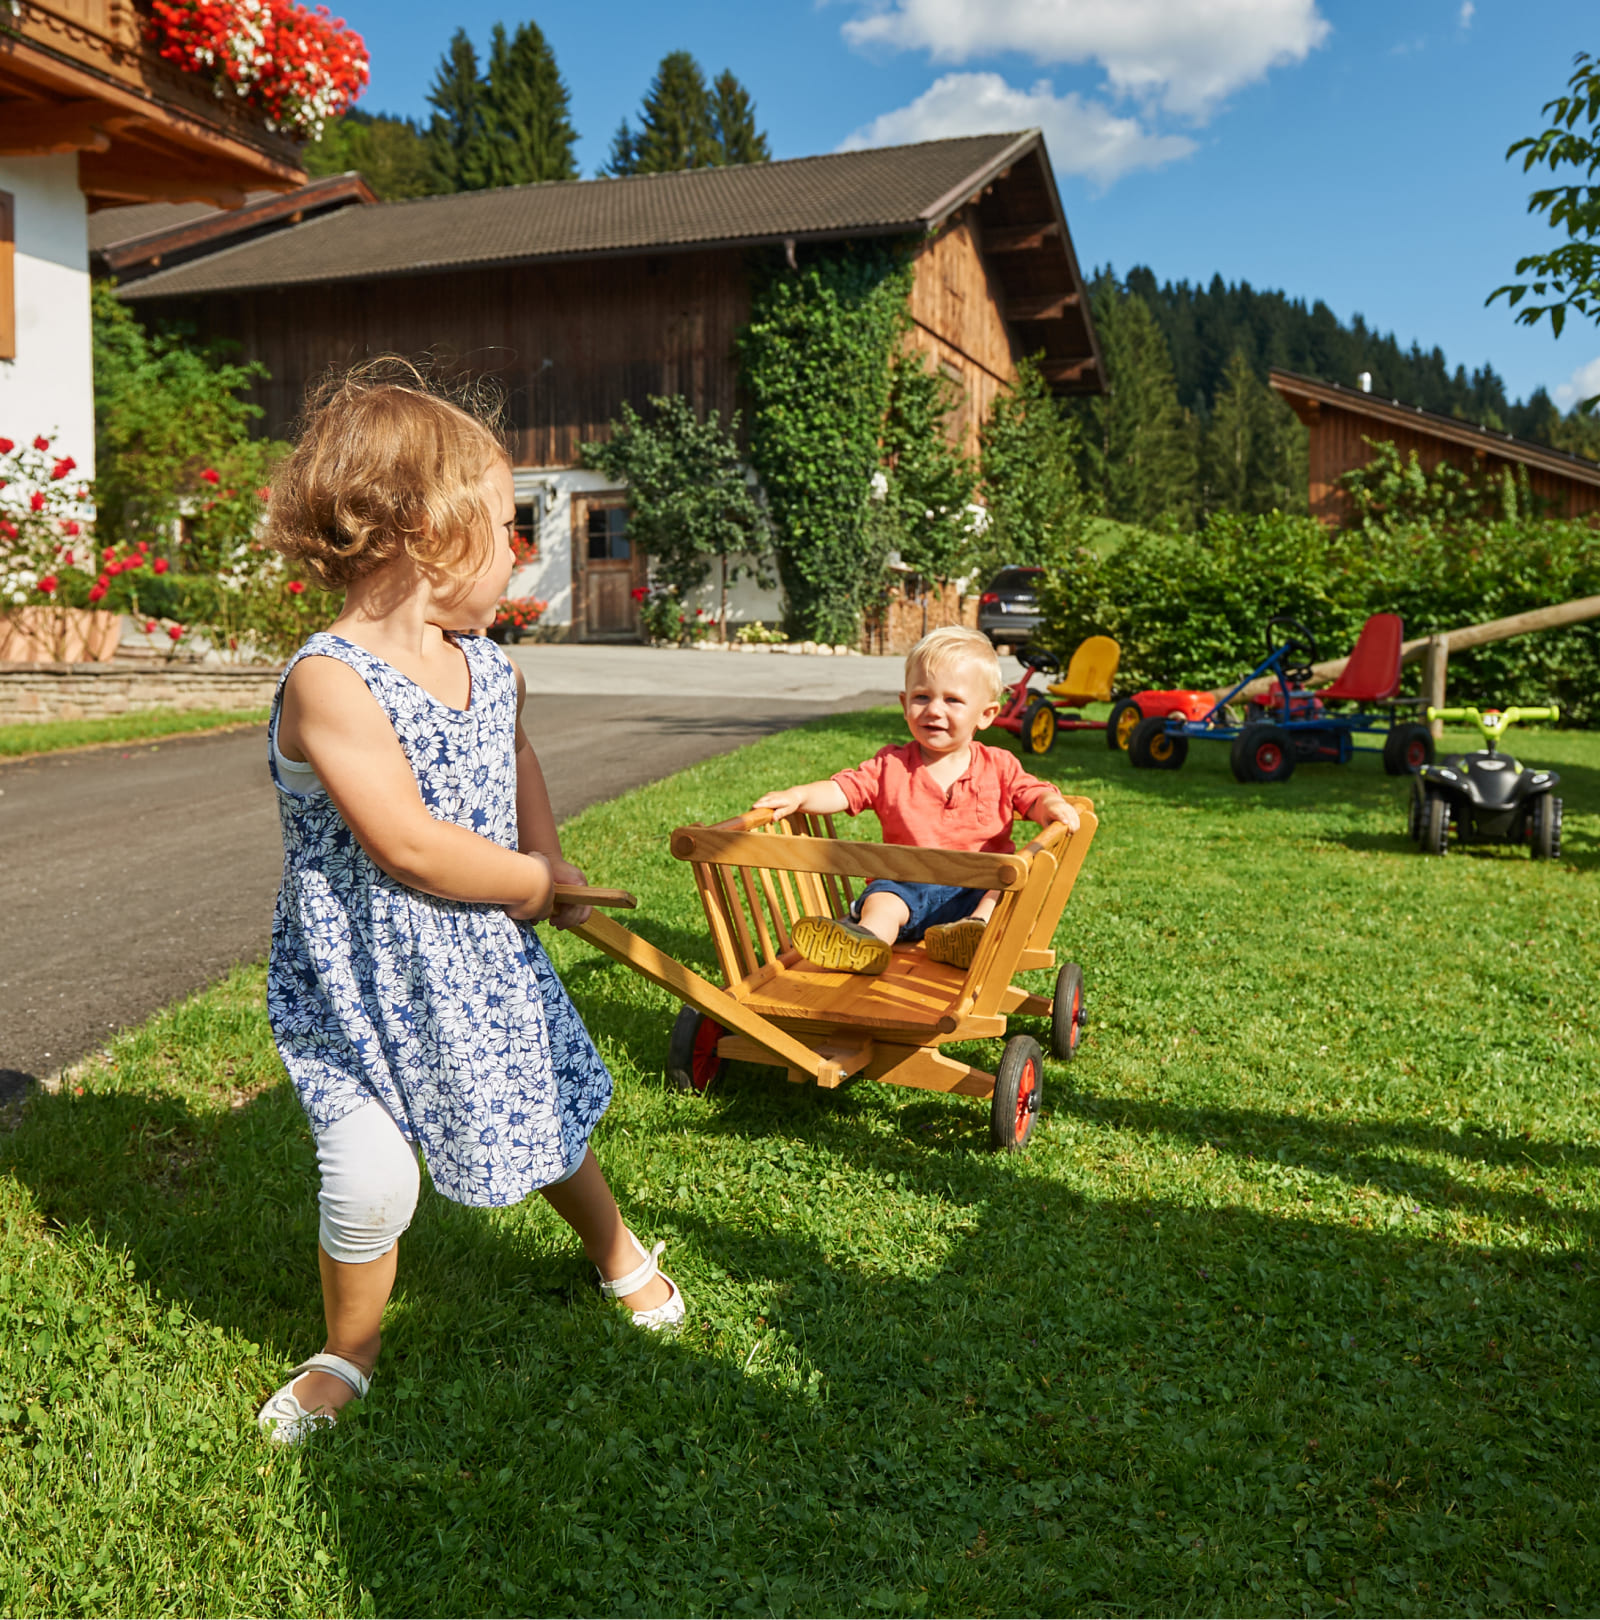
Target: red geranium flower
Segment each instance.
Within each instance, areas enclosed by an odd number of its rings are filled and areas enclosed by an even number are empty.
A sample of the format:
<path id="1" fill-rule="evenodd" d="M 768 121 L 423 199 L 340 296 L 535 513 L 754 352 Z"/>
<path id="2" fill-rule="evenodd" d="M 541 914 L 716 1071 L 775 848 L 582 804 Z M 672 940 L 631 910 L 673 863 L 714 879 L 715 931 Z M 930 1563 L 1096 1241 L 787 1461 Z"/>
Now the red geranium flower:
<path id="1" fill-rule="evenodd" d="M 15 540 L 18 536 L 18 530 L 16 526 L 7 520 L 0 520 L 0 533 L 3 533 L 9 540 Z"/>
<path id="2" fill-rule="evenodd" d="M 649 593 L 646 587 L 635 587 L 630 593 L 633 600 L 637 602 L 643 601 Z"/>
<path id="3" fill-rule="evenodd" d="M 142 555 L 133 555 L 123 560 L 122 567 L 125 572 L 143 567 L 145 559 Z"/>
<path id="4" fill-rule="evenodd" d="M 182 626 L 174 624 L 168 628 L 168 634 L 170 639 L 175 642 L 181 638 L 184 632 Z"/>
<path id="5" fill-rule="evenodd" d="M 8 438 L 0 437 L 0 455 L 7 455 L 11 453 L 15 447 L 14 442 Z"/>
<path id="6" fill-rule="evenodd" d="M 305 590 L 305 586 L 304 582 L 297 580 L 293 580 L 288 583 L 287 588 L 291 594 L 299 595 Z"/>
<path id="7" fill-rule="evenodd" d="M 38 451 L 43 452 L 49 449 L 50 440 L 42 435 L 36 437 L 33 443 L 33 448 Z"/>
<path id="8" fill-rule="evenodd" d="M 72 457 L 68 456 L 56 461 L 50 476 L 53 481 L 63 478 L 75 468 L 77 464 Z"/>
<path id="9" fill-rule="evenodd" d="M 257 498 L 264 502 L 268 501 L 270 497 L 270 486 L 262 486 L 255 491 Z"/>
<path id="10" fill-rule="evenodd" d="M 220 476 L 214 469 L 206 468 L 199 475 L 202 480 L 214 486 L 220 484 Z"/>
<path id="11" fill-rule="evenodd" d="M 110 576 L 114 577 L 120 574 L 123 570 L 123 565 L 119 562 L 114 561 L 105 565 L 104 571 L 102 577 Z"/>
<path id="12" fill-rule="evenodd" d="M 35 491 L 30 497 L 30 506 L 32 511 L 37 512 L 42 511 L 46 503 L 46 498 L 42 492 Z"/>
<path id="13" fill-rule="evenodd" d="M 150 548 L 149 542 L 142 540 L 136 543 L 136 548 L 141 555 L 147 554 Z"/>
<path id="14" fill-rule="evenodd" d="M 144 633 L 149 634 L 153 633 L 158 627 L 156 620 L 147 620 L 143 626 Z"/>
<path id="15" fill-rule="evenodd" d="M 108 547 L 102 551 L 101 558 L 103 563 L 108 563 L 116 558 L 116 551 L 114 547 Z"/>
<path id="16" fill-rule="evenodd" d="M 163 558 L 157 558 L 152 563 L 152 572 L 158 575 L 166 573 L 170 565 L 167 559 Z"/>
<path id="17" fill-rule="evenodd" d="M 107 593 L 107 587 L 98 582 L 87 593 L 89 602 L 95 602 L 101 600 Z"/>
<path id="18" fill-rule="evenodd" d="M 37 589 L 42 593 L 47 595 L 52 593 L 57 589 L 58 581 L 56 576 L 47 574 L 39 578 L 37 582 Z"/>
<path id="19" fill-rule="evenodd" d="M 63 520 L 60 524 L 60 529 L 62 533 L 70 537 L 76 537 L 80 532 L 80 525 L 74 520 Z"/>

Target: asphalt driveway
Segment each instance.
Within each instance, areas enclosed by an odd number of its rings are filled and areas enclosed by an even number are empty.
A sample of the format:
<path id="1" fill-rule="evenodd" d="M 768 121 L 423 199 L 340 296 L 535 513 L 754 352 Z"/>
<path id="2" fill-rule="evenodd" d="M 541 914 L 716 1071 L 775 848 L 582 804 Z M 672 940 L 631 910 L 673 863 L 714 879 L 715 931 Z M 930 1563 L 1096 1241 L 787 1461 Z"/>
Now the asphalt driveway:
<path id="1" fill-rule="evenodd" d="M 96 1049 L 110 1034 L 266 952 L 281 860 L 276 812 L 264 761 L 264 727 L 136 746 L 112 746 L 0 764 L 0 1098 Z M 634 647 L 526 647 L 513 650 L 531 691 L 525 720 L 547 773 L 558 818 L 815 715 L 891 702 L 899 684 L 899 660 L 656 652 Z"/>

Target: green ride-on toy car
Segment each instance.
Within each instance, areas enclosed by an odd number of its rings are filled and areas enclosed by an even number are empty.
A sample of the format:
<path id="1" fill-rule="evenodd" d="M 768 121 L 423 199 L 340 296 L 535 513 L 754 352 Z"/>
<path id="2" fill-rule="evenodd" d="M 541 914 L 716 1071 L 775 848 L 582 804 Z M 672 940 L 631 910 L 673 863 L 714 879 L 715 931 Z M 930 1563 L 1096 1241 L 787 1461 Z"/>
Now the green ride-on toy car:
<path id="1" fill-rule="evenodd" d="M 1413 779 L 1408 831 L 1423 853 L 1441 856 L 1447 853 L 1452 827 L 1458 844 L 1503 843 L 1527 847 L 1534 859 L 1558 859 L 1561 845 L 1562 801 L 1553 794 L 1561 778 L 1553 771 L 1531 769 L 1497 748 L 1503 731 L 1519 721 L 1559 719 L 1559 708 L 1427 708 L 1429 720 L 1466 720 L 1476 725 L 1486 740 L 1486 748 L 1469 753 L 1448 755 L 1442 762 L 1424 765 Z"/>

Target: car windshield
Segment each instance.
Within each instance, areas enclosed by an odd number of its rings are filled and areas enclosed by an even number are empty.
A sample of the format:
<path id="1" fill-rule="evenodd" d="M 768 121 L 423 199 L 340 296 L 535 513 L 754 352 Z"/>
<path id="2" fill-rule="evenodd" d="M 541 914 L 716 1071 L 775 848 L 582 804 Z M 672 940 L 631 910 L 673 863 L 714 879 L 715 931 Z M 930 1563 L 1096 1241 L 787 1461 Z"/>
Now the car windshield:
<path id="1" fill-rule="evenodd" d="M 1012 568 L 1003 570 L 995 576 L 988 589 L 997 593 L 1020 594 L 1033 594 L 1042 570 L 1030 568 Z"/>

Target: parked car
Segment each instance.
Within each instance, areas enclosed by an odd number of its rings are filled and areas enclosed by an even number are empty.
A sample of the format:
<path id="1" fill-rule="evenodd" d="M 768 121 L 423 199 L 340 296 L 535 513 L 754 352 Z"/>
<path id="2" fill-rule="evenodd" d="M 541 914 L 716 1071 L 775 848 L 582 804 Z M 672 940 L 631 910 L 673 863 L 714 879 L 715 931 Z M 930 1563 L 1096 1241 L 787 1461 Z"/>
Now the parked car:
<path id="1" fill-rule="evenodd" d="M 979 598 L 978 629 L 998 645 L 1019 646 L 1025 644 L 1040 625 L 1042 618 L 1035 593 L 1043 568 L 1030 566 L 1011 566 L 999 570 Z"/>

